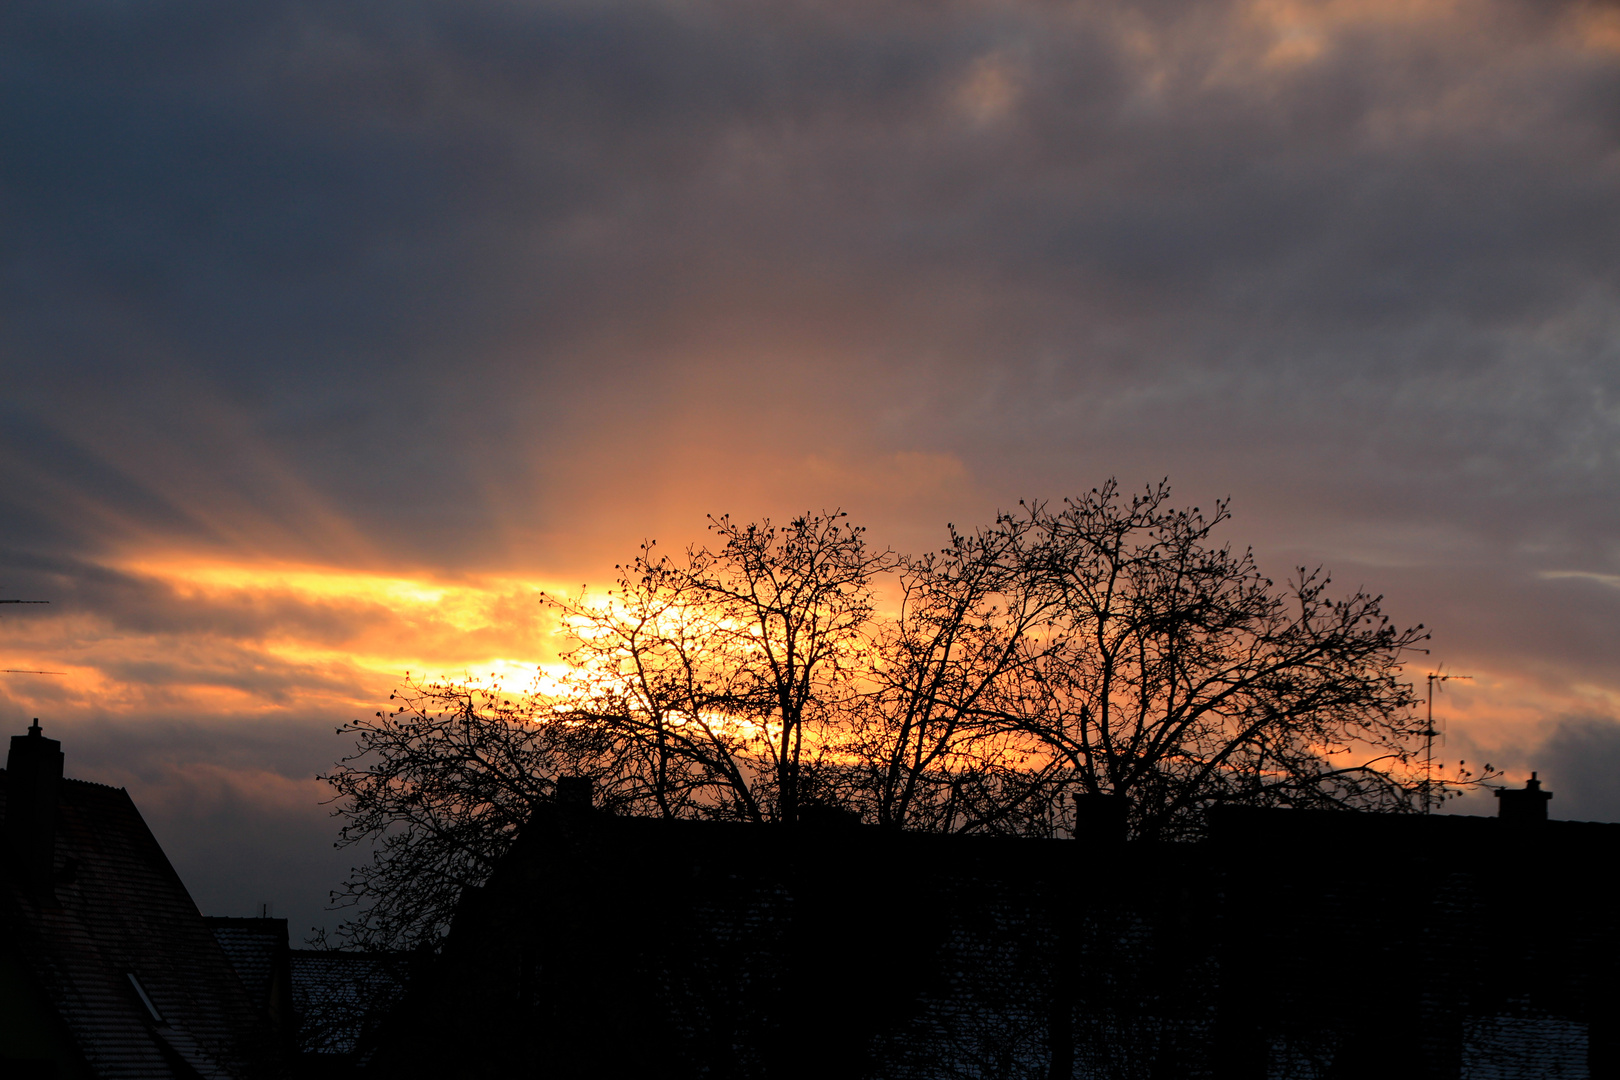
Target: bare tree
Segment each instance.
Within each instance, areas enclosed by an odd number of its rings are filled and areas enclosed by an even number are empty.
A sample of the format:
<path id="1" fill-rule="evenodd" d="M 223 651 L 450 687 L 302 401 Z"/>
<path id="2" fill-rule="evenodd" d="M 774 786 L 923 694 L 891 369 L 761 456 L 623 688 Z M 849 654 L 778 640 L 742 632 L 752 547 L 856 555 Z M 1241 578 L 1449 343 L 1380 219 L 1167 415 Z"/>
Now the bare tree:
<path id="1" fill-rule="evenodd" d="M 331 786 L 341 827 L 337 846 L 370 847 L 370 857 L 333 896 L 334 907 L 355 909 L 340 932 L 343 944 L 363 948 L 413 948 L 438 941 L 465 887 L 481 885 L 535 807 L 554 798 L 558 776 L 582 773 L 601 779 L 608 803 L 632 804 L 634 785 L 625 780 L 629 747 L 592 725 L 560 723 L 532 698 L 506 697 L 498 686 L 482 687 L 472 683 L 410 683 L 392 696 L 390 709 L 338 729 L 356 737 L 356 752 L 337 763 L 323 779 Z"/>
<path id="2" fill-rule="evenodd" d="M 549 598 L 578 643 L 567 656 L 575 671 L 558 707 L 636 744 L 645 760 L 647 801 L 662 815 L 698 814 L 761 821 L 795 821 L 805 800 L 817 801 L 838 772 L 828 757 L 869 661 L 866 635 L 873 614 L 872 579 L 890 569 L 891 554 L 866 550 L 863 530 L 833 513 L 800 516 L 781 528 L 766 522 L 738 525 L 726 517 L 711 519 L 710 529 L 722 542 L 715 548 L 690 549 L 680 565 L 644 546 L 606 603 Z"/>
<path id="3" fill-rule="evenodd" d="M 1213 545 L 1210 534 L 1230 516 L 1224 500 L 1209 514 L 1170 507 L 1167 484 L 1126 499 L 1112 482 L 1080 499 L 1025 505 L 1023 518 L 1039 541 L 1027 551 L 1063 607 L 1059 645 L 1017 673 L 1022 680 L 998 720 L 1039 740 L 1051 753 L 1055 778 L 1085 793 L 1124 796 L 1137 835 L 1174 837 L 1197 827 L 1201 810 L 1214 803 L 1410 809 L 1419 795 L 1418 777 L 1406 775 L 1422 731 L 1411 684 L 1401 679 L 1401 665 L 1428 636 L 1421 627 L 1397 628 L 1381 610 L 1381 597 L 1357 590 L 1337 600 L 1328 594 L 1329 577 L 1303 568 L 1283 587 L 1257 569 L 1251 551 Z"/>
<path id="4" fill-rule="evenodd" d="M 585 596 L 544 598 L 574 643 L 562 657 L 569 667 L 560 687 L 546 698 L 547 708 L 570 723 L 590 726 L 623 747 L 634 767 L 628 773 L 629 800 L 638 812 L 667 818 L 697 816 L 758 820 L 761 812 L 750 766 L 750 731 L 733 724 L 734 702 L 747 696 L 729 636 L 721 633 L 721 616 L 700 586 L 647 543 L 630 566 L 619 568 L 619 583 L 602 603 Z"/>
<path id="5" fill-rule="evenodd" d="M 847 719 L 843 750 L 857 761 L 862 782 L 857 802 L 871 820 L 887 826 L 945 832 L 1001 831 L 1042 833 L 1047 806 L 1042 798 L 1045 746 L 1022 729 L 998 721 L 1010 688 L 1024 684 L 1049 660 L 1064 607 L 1034 558 L 1033 522 L 1003 515 L 989 528 L 969 534 L 950 528 L 950 545 L 939 552 L 899 561 L 899 609 L 892 618 L 874 622 L 874 662 L 865 679 L 867 690 Z"/>
<path id="6" fill-rule="evenodd" d="M 868 660 L 866 631 L 872 616 L 872 579 L 892 564 L 890 553 L 867 551 L 862 531 L 837 513 L 800 516 L 783 527 L 712 519 L 717 546 L 692 549 L 677 563 L 645 544 L 604 604 L 579 598 L 547 597 L 574 641 L 562 687 L 510 695 L 499 686 L 466 683 L 409 684 L 394 696 L 391 708 L 339 730 L 356 738 L 356 751 L 327 775 L 341 820 L 340 845 L 374 845 L 373 856 L 333 898 L 357 913 L 343 928 L 347 943 L 369 947 L 423 944 L 438 938 L 463 888 L 479 885 L 537 806 L 554 798 L 558 776 L 589 777 L 604 806 L 621 813 L 768 821 L 794 821 L 805 803 L 823 798 L 839 769 L 826 763 Z"/>
<path id="7" fill-rule="evenodd" d="M 669 559 L 645 544 L 606 599 L 547 597 L 572 643 L 562 684 L 514 697 L 478 684 L 408 685 L 395 709 L 347 727 L 359 746 L 331 775 L 346 844 L 376 844 L 375 856 L 338 897 L 361 910 L 348 932 L 357 944 L 432 941 L 464 886 L 481 882 L 512 836 L 565 773 L 586 776 L 616 813 L 791 823 L 818 805 L 833 805 L 894 829 L 1054 836 L 1075 829 L 1075 795 L 1115 796 L 1137 836 L 1175 838 L 1195 833 L 1213 803 L 1413 809 L 1424 787 L 1412 763 L 1423 729 L 1400 667 L 1428 635 L 1391 624 L 1378 597 L 1359 590 L 1333 599 L 1324 574 L 1303 570 L 1282 586 L 1260 573 L 1251 554 L 1212 540 L 1229 515 L 1224 501 L 1210 514 L 1172 507 L 1164 483 L 1128 498 L 1112 483 L 1059 505 L 1033 502 L 973 533 L 951 529 L 947 548 L 915 559 L 872 550 L 840 513 L 801 516 L 782 526 L 709 520 L 717 542 Z M 896 610 L 878 612 L 874 589 L 884 581 L 896 585 Z"/>
<path id="8" fill-rule="evenodd" d="M 1211 534 L 1230 517 L 1224 501 L 1210 515 L 1171 506 L 1165 483 L 1128 498 L 1112 483 L 1057 506 L 1032 502 L 975 534 L 952 533 L 950 546 L 935 555 L 901 561 L 901 611 L 875 630 L 880 642 L 869 693 L 846 724 L 856 735 L 847 744 L 869 774 L 863 808 L 876 821 L 913 828 L 1051 835 L 1073 827 L 1069 794 L 1113 795 L 1124 801 L 1137 836 L 1178 836 L 1199 828 L 1202 810 L 1214 803 L 1411 809 L 1421 792 L 1411 759 L 1423 730 L 1400 667 L 1428 636 L 1421 627 L 1397 629 L 1381 611 L 1381 598 L 1359 590 L 1333 599 L 1325 575 L 1304 569 L 1282 588 L 1258 570 L 1251 552 L 1213 543 Z"/>

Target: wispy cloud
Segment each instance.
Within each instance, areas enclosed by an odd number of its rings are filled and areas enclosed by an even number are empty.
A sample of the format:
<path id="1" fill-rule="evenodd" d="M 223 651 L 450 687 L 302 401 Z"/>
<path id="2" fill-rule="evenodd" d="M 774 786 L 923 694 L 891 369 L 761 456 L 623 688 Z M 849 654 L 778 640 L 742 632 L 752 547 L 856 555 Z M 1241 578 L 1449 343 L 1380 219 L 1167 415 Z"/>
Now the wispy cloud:
<path id="1" fill-rule="evenodd" d="M 1620 588 L 1620 574 L 1559 570 L 1544 570 L 1539 573 L 1540 577 L 1549 580 L 1571 580 L 1590 581 L 1613 588 Z"/>

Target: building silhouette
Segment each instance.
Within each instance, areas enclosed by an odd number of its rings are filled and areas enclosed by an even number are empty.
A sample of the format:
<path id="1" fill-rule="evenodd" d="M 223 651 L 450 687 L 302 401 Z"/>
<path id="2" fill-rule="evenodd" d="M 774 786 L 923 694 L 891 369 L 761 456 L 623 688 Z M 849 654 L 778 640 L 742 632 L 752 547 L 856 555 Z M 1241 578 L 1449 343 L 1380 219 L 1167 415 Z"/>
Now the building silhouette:
<path id="1" fill-rule="evenodd" d="M 44 737 L 37 720 L 26 735 L 13 737 L 0 788 L 5 844 L 0 913 L 5 929 L 2 957 L 5 1007 L 0 1009 L 0 1065 L 7 1077 L 138 1078 L 247 1077 L 255 1064 L 274 1056 L 275 1035 L 268 1018 L 253 1001 L 126 791 L 64 777 L 60 742 Z"/>
<path id="2" fill-rule="evenodd" d="M 391 1003 L 402 991 L 402 967 L 393 958 L 289 949 L 284 918 L 203 918 L 125 790 L 64 777 L 60 741 L 45 738 L 37 720 L 25 736 L 12 736 L 6 770 L 0 773 L 0 811 L 5 836 L 0 869 L 0 1080 L 213 1080 L 352 1075 L 365 1064 L 356 1049 L 379 1007 Z"/>
<path id="3" fill-rule="evenodd" d="M 1107 806 L 1087 808 L 1096 830 L 1075 840 L 1019 840 L 892 833 L 829 816 L 791 828 L 609 817 L 581 800 L 540 810 L 485 887 L 466 894 L 435 967 L 420 978 L 376 1049 L 383 1075 L 453 1077 L 1025 1077 L 1418 1078 L 1617 1077 L 1616 881 L 1620 825 L 1546 821 L 1546 793 L 1537 783 L 1502 794 L 1500 818 L 1218 808 L 1200 844 L 1127 843 Z"/>
<path id="4" fill-rule="evenodd" d="M 1620 825 L 1549 820 L 1540 778 L 1500 794 L 1498 818 L 1216 808 L 1201 843 L 1127 843 L 1118 802 L 1091 798 L 1077 809 L 1085 827 L 1070 841 L 891 833 L 826 810 L 790 827 L 612 817 L 592 807 L 588 782 L 560 783 L 561 802 L 540 808 L 484 887 L 467 891 L 437 956 L 417 956 L 409 983 L 402 957 L 289 949 L 284 919 L 202 918 L 125 791 L 63 777 L 61 747 L 36 725 L 13 741 L 0 788 L 5 847 L 0 873 L 0 1077 L 135 1078 L 376 1077 L 1033 1078 L 1444 1078 L 1619 1077 Z"/>

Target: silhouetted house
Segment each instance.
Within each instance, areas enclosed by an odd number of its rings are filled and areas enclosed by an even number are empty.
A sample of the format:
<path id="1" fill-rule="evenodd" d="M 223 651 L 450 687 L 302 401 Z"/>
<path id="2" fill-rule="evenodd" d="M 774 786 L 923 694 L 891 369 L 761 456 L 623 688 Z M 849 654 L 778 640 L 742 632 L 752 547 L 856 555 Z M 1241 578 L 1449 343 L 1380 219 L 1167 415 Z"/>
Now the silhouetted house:
<path id="1" fill-rule="evenodd" d="M 292 954 L 292 988 L 301 1023 L 298 1042 L 302 1062 L 338 1071 L 368 1062 L 374 1044 L 372 1038 L 382 1020 L 403 996 L 408 979 L 407 958 L 398 954 L 348 952 L 317 950 L 294 950 Z"/>
<path id="2" fill-rule="evenodd" d="M 263 1012 L 266 1003 L 252 999 L 125 790 L 64 778 L 60 742 L 45 738 L 36 720 L 26 736 L 12 737 L 6 771 L 0 775 L 0 812 L 4 818 L 5 847 L 0 867 L 0 1074 L 6 1077 L 193 1078 L 245 1077 L 274 1057 L 274 1038 Z"/>
<path id="3" fill-rule="evenodd" d="M 1620 825 L 1545 820 L 1545 797 L 1536 800 L 1540 815 L 1517 813 L 1518 795 L 1547 796 L 1533 780 L 1529 789 L 1503 793 L 1500 818 L 1228 810 L 1217 816 L 1212 849 L 1218 856 L 1226 930 L 1220 936 L 1224 1060 L 1246 1063 L 1239 1075 L 1464 1077 L 1487 1079 L 1620 1076 L 1620 998 L 1615 997 L 1620 961 Z"/>
<path id="4" fill-rule="evenodd" d="M 348 1075 L 364 1064 L 368 1037 L 403 994 L 407 972 L 406 957 L 396 954 L 290 949 L 286 919 L 264 917 L 204 917 L 255 1003 L 270 1021 L 290 1070 L 301 1076 Z"/>
<path id="5" fill-rule="evenodd" d="M 250 1000 L 268 1022 L 283 1050 L 290 1051 L 298 1036 L 298 1016 L 294 1004 L 287 920 L 279 918 L 205 916 L 204 920 L 223 950 L 247 992 Z"/>
<path id="6" fill-rule="evenodd" d="M 1087 806 L 1098 832 L 1078 840 L 1013 840 L 892 833 L 830 820 L 790 828 L 614 818 L 582 806 L 554 805 L 537 814 L 484 888 L 466 894 L 435 967 L 416 981 L 375 1054 L 378 1075 L 437 1077 L 1235 1077 L 1410 1077 L 1487 1080 L 1527 1077 L 1616 1077 L 1617 865 L 1620 826 L 1538 820 L 1506 795 L 1501 819 L 1232 809 L 1214 814 L 1207 842 L 1177 845 L 1122 843 L 1110 807 Z"/>

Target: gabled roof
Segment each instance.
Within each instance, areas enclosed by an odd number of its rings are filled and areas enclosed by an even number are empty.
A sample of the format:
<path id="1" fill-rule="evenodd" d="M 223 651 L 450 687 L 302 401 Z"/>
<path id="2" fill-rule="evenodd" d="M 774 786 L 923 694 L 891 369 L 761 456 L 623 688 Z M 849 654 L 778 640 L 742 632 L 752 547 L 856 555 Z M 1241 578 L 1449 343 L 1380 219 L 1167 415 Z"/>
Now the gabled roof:
<path id="1" fill-rule="evenodd" d="M 8 859 L 0 881 L 0 916 L 8 939 L 32 983 L 32 990 L 59 1016 L 84 1063 L 96 1077 L 162 1080 L 175 1077 L 237 1077 L 263 1048 L 264 1027 L 230 963 L 126 791 L 83 781 L 60 780 L 50 886 L 40 890 Z M 4 815 L 8 775 L 0 769 L 0 815 Z"/>
<path id="2" fill-rule="evenodd" d="M 204 921 L 224 951 L 255 1005 L 267 1009 L 271 1007 L 277 963 L 288 951 L 286 919 L 205 916 Z"/>
<path id="3" fill-rule="evenodd" d="M 291 957 L 293 1004 L 300 1018 L 299 1049 L 306 1054 L 348 1055 L 357 1052 L 364 1037 L 403 995 L 406 983 L 405 958 L 395 954 L 363 953 L 320 950 L 292 950 Z"/>

